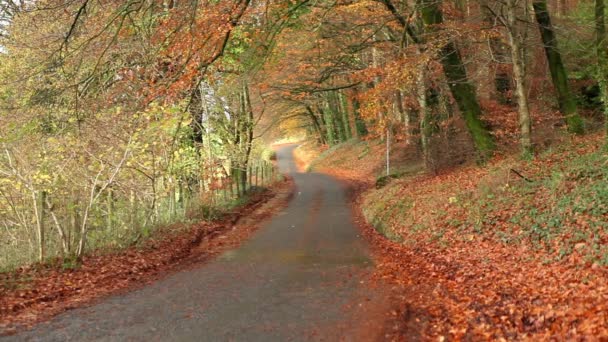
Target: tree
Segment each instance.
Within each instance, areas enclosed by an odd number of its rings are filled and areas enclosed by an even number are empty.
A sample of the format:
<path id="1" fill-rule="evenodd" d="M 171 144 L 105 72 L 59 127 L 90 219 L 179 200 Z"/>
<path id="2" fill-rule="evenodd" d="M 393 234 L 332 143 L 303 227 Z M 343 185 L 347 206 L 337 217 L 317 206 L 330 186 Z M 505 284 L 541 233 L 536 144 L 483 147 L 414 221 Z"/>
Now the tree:
<path id="1" fill-rule="evenodd" d="M 505 27 L 506 33 L 510 47 L 513 76 L 515 83 L 515 93 L 517 100 L 519 118 L 520 134 L 520 143 L 522 155 L 529 156 L 533 153 L 531 138 L 531 122 L 528 98 L 528 90 L 526 79 L 526 52 L 525 48 L 526 40 L 526 26 L 523 25 L 520 13 L 523 9 L 524 13 L 528 10 L 524 4 L 522 9 L 521 1 L 517 0 L 507 0 L 503 5 L 500 1 L 497 9 L 493 8 L 486 2 L 484 4 L 489 12 Z"/>
<path id="2" fill-rule="evenodd" d="M 605 129 L 608 134 L 608 46 L 605 23 L 605 4 L 604 0 L 595 0 L 595 9 L 594 14 L 596 39 L 595 46 L 598 63 L 597 72 L 597 77 L 600 89 L 600 95 L 603 105 L 605 121 Z"/>
<path id="3" fill-rule="evenodd" d="M 483 161 L 490 157 L 495 147 L 493 139 L 487 127 L 481 120 L 482 111 L 477 100 L 475 89 L 468 79 L 466 68 L 463 63 L 458 49 L 453 39 L 448 38 L 446 42 L 441 43 L 438 54 L 451 92 L 464 119 L 478 152 L 479 161 Z M 441 2 L 434 0 L 419 0 L 419 7 L 420 14 L 426 33 L 441 33 L 440 26 L 443 22 L 443 15 L 440 8 Z M 413 26 L 397 9 L 391 0 L 382 0 L 383 3 L 394 16 L 414 42 L 420 45 L 423 41 Z"/>
<path id="4" fill-rule="evenodd" d="M 552 25 L 550 15 L 548 11 L 546 0 L 537 0 L 532 3 L 534 10 L 535 16 L 540 32 L 553 84 L 561 113 L 564 115 L 569 131 L 576 134 L 580 134 L 584 132 L 584 126 L 581 118 L 578 114 L 576 101 L 569 87 L 567 74 L 563 64 L 560 51 L 559 51 L 557 38 Z"/>
<path id="5" fill-rule="evenodd" d="M 513 69 L 513 75 L 516 85 L 516 94 L 519 114 L 520 134 L 520 142 L 523 156 L 532 154 L 531 129 L 531 121 L 527 95 L 528 91 L 526 83 L 526 66 L 525 41 L 524 30 L 518 20 L 517 12 L 519 7 L 517 0 L 507 0 L 506 6 L 507 16 L 506 24 L 508 37 L 511 48 L 511 54 Z"/>

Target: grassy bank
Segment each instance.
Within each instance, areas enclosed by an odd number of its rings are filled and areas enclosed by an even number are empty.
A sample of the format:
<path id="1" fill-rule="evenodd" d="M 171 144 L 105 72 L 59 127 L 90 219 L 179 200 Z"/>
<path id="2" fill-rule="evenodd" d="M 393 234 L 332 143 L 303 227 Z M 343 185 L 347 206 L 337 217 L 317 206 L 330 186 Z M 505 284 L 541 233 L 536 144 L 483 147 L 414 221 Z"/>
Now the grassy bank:
<path id="1" fill-rule="evenodd" d="M 603 147 L 603 137 L 595 136 L 575 140 L 542 152 L 536 159 L 527 161 L 514 157 L 499 158 L 486 166 L 466 165 L 434 175 L 426 174 L 421 163 L 415 160 L 404 146 L 394 146 L 391 177 L 384 177 L 385 169 L 384 146 L 379 142 L 350 141 L 319 153 L 310 164 L 309 169 L 329 172 L 339 175 L 360 179 L 376 185 L 362 196 L 362 207 L 367 219 L 389 238 L 412 245 L 422 242 L 444 246 L 454 239 L 472 243 L 478 238 L 489 239 L 501 244 L 526 245 L 535 250 L 542 250 L 546 255 L 544 262 L 558 261 L 576 254 L 583 258 L 577 261 L 608 265 L 608 221 L 608 154 Z M 313 151 L 308 145 L 303 150 Z"/>
<path id="2" fill-rule="evenodd" d="M 312 162 L 312 168 L 353 180 L 364 180 L 367 190 L 360 194 L 357 203 L 366 220 L 393 243 L 378 259 L 379 277 L 394 281 L 402 290 L 399 312 L 405 313 L 398 321 L 406 326 L 412 324 L 423 331 L 423 336 L 462 339 L 565 339 L 583 336 L 606 336 L 608 332 L 608 287 L 608 159 L 603 136 L 595 135 L 569 140 L 543 151 L 533 160 L 523 160 L 514 156 L 497 157 L 485 166 L 465 164 L 434 175 L 425 173 L 406 146 L 394 146 L 392 153 L 400 158 L 390 161 L 394 166 L 393 177 L 383 178 L 384 169 L 383 146 L 378 142 L 349 142 L 327 151 Z"/>

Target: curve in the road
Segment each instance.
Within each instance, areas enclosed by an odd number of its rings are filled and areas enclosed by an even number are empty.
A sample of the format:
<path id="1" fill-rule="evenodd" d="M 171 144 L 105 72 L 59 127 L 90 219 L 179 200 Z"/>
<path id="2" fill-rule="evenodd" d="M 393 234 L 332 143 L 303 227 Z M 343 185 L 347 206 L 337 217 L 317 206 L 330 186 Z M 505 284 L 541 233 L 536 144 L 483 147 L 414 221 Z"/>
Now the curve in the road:
<path id="1" fill-rule="evenodd" d="M 250 240 L 237 249 L 227 252 L 212 262 L 172 275 L 149 286 L 124 295 L 111 297 L 94 306 L 69 311 L 46 323 L 40 324 L 33 329 L 3 339 L 18 340 L 64 341 L 69 340 L 203 341 L 348 340 L 368 340 L 369 336 L 363 337 L 355 312 L 361 312 L 361 306 L 376 300 L 377 293 L 360 284 L 372 266 L 366 247 L 353 223 L 351 212 L 340 183 L 327 175 L 312 173 L 297 173 L 292 154 L 295 145 L 287 145 L 278 149 L 278 161 L 281 171 L 293 177 L 297 188 L 293 199 L 288 206 L 271 220 Z"/>

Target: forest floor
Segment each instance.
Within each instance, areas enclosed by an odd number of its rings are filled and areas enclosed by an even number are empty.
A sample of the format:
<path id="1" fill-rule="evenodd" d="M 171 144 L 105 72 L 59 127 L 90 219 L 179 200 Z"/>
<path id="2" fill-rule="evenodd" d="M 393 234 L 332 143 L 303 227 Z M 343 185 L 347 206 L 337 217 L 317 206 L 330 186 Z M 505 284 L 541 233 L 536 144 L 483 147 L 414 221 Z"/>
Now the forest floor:
<path id="1" fill-rule="evenodd" d="M 246 240 L 260 227 L 260 223 L 287 205 L 293 193 L 293 181 L 288 179 L 266 190 L 253 194 L 247 203 L 233 209 L 214 221 L 204 221 L 193 224 L 177 224 L 159 229 L 154 235 L 141 243 L 124 250 L 112 253 L 93 253 L 84 257 L 80 265 L 74 268 L 65 268 L 59 260 L 55 263 L 25 267 L 13 272 L 0 274 L 0 336 L 14 333 L 38 322 L 46 320 L 66 310 L 95 303 L 108 296 L 142 287 L 168 275 L 209 260 L 223 252 L 236 247 Z"/>
<path id="2" fill-rule="evenodd" d="M 364 233 L 373 246 L 377 264 L 376 278 L 391 282 L 397 289 L 394 294 L 395 310 L 387 314 L 393 317 L 386 339 L 400 340 L 416 335 L 428 339 L 500 339 L 551 340 L 608 337 L 608 158 L 602 134 L 569 139 L 540 153 L 530 162 L 513 156 L 499 156 L 483 167 L 466 164 L 432 175 L 426 173 L 411 148 L 402 143 L 393 145 L 391 163 L 394 170 L 392 178 L 377 181 L 384 171 L 384 144 L 376 141 L 351 141 L 326 150 L 319 155 L 318 148 L 305 143 L 296 153 L 300 168 L 332 174 L 350 183 L 353 190 L 353 203 Z"/>

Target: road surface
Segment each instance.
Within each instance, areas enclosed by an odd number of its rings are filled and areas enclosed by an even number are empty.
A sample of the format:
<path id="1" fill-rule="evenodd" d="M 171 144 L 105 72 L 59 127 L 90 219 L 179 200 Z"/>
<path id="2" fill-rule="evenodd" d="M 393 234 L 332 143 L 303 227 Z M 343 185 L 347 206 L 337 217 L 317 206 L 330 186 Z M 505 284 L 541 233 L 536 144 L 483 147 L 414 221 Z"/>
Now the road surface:
<path id="1" fill-rule="evenodd" d="M 237 249 L 225 253 L 215 260 L 172 275 L 149 286 L 129 293 L 107 298 L 95 305 L 69 311 L 28 331 L 0 339 L 0 341 L 87 341 L 91 340 L 116 341 L 329 341 L 339 340 L 354 341 L 376 339 L 373 330 L 378 325 L 367 317 L 381 306 L 383 299 L 379 292 L 365 285 L 366 276 L 373 267 L 366 246 L 353 223 L 350 210 L 341 184 L 327 175 L 311 173 L 298 173 L 292 156 L 294 145 L 280 147 L 278 154 L 278 163 L 281 171 L 292 175 L 296 184 L 295 196 L 287 207 L 264 225 L 252 238 Z"/>

